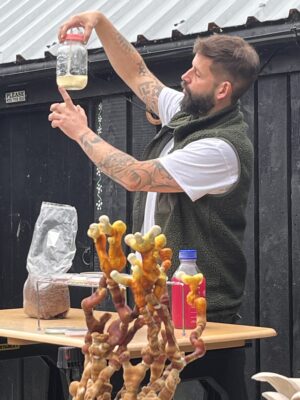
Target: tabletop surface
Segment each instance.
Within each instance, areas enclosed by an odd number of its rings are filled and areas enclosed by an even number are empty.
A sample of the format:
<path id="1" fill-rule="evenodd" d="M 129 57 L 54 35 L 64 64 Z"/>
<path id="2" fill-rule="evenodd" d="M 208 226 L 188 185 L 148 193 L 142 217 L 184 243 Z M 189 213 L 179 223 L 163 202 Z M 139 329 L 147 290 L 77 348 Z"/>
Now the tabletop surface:
<path id="1" fill-rule="evenodd" d="M 67 336 L 63 333 L 56 334 L 44 332 L 48 328 L 70 327 L 77 328 L 86 328 L 83 310 L 79 309 L 71 308 L 68 313 L 66 318 L 62 319 L 41 320 L 39 331 L 37 319 L 31 318 L 24 313 L 23 308 L 18 309 L 10 309 L 0 310 L 0 337 L 6 337 L 9 344 L 17 344 L 22 345 L 36 343 L 41 343 L 52 344 L 60 346 L 65 346 L 82 347 L 84 340 L 84 335 L 80 336 Z M 276 332 L 273 328 L 209 322 L 208 322 L 204 332 L 202 338 L 205 343 L 207 350 L 223 348 L 238 347 L 243 346 L 246 340 L 261 339 L 276 336 Z M 146 327 L 142 327 L 136 334 L 134 338 L 128 345 L 128 349 L 133 357 L 139 355 L 142 348 L 147 344 L 146 333 Z M 186 330 L 184 335 L 182 329 L 175 329 L 175 335 L 181 350 L 187 352 L 192 350 L 189 340 L 190 330 Z M 101 315 L 101 311 L 95 311 L 96 317 Z M 117 317 L 117 313 L 111 313 L 113 317 Z"/>

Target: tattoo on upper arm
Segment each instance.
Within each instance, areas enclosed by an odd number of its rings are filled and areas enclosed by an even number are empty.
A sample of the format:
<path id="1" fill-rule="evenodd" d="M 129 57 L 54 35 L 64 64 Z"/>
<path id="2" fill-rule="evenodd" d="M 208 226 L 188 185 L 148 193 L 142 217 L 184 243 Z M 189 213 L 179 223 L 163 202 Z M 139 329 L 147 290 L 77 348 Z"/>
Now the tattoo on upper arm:
<path id="1" fill-rule="evenodd" d="M 164 184 L 170 185 L 171 182 L 174 182 L 173 178 L 158 160 L 152 160 L 148 162 L 153 165 L 153 174 L 155 178 L 160 180 L 158 181 L 164 181 Z"/>
<path id="2" fill-rule="evenodd" d="M 158 110 L 158 98 L 160 93 L 163 88 L 163 86 L 152 74 L 148 69 L 146 65 L 142 59 L 138 64 L 138 70 L 139 76 L 144 77 L 149 77 L 149 80 L 142 82 L 138 87 L 138 91 L 142 100 L 146 105 L 148 110 L 152 111 L 157 114 Z"/>
<path id="3" fill-rule="evenodd" d="M 158 99 L 160 93 L 163 88 L 163 85 L 159 83 L 154 79 L 147 81 L 140 84 L 138 89 L 142 100 L 150 110 L 156 113 L 157 113 L 157 109 Z"/>

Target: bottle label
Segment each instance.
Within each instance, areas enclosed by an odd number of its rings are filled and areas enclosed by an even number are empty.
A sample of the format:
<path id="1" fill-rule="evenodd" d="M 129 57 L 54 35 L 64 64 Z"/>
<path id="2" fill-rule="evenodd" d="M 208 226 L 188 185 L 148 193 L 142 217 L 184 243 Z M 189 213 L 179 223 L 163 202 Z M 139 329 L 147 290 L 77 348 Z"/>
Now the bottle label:
<path id="1" fill-rule="evenodd" d="M 183 283 L 174 276 L 171 281 L 178 284 L 173 284 L 171 288 L 172 298 L 172 317 L 173 323 L 175 328 L 180 329 L 184 327 L 186 329 L 193 329 L 196 327 L 197 313 L 195 308 L 191 306 L 187 303 L 186 298 L 190 290 L 189 286 Z M 206 297 L 206 283 L 204 278 L 202 282 L 199 286 L 198 289 L 199 296 Z"/>

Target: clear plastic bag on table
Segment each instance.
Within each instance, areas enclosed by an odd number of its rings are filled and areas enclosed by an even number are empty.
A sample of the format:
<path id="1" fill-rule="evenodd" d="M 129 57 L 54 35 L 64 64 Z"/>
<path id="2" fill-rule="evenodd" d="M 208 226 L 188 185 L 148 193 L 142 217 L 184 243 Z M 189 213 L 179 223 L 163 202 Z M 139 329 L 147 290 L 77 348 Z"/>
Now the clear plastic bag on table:
<path id="1" fill-rule="evenodd" d="M 69 287 L 64 284 L 51 281 L 51 276 L 65 273 L 70 269 L 76 250 L 75 240 L 77 232 L 77 213 L 74 207 L 67 205 L 43 202 L 41 208 L 40 213 L 35 225 L 33 236 L 27 259 L 27 263 L 28 277 L 24 285 L 23 294 L 23 302 L 24 312 L 31 317 L 44 319 L 57 318 L 64 318 L 70 307 Z"/>

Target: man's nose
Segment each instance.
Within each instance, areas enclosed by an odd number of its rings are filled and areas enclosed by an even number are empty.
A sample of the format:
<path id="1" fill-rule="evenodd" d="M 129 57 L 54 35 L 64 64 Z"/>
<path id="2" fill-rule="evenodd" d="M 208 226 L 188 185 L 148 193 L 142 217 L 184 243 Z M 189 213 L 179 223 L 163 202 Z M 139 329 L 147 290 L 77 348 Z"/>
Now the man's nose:
<path id="1" fill-rule="evenodd" d="M 191 70 L 193 69 L 190 69 L 186 71 L 181 77 L 182 80 L 188 83 L 191 81 Z"/>

